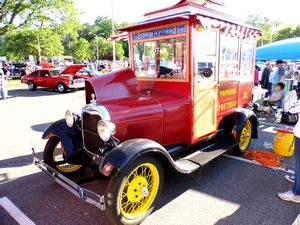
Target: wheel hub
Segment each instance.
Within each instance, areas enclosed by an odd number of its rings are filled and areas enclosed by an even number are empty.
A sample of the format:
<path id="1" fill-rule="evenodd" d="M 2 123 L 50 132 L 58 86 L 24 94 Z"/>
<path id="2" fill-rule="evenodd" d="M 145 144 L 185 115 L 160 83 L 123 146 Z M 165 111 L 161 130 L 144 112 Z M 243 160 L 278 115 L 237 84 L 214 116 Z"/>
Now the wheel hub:
<path id="1" fill-rule="evenodd" d="M 127 194 L 129 201 L 134 202 L 138 202 L 145 197 L 146 197 L 149 195 L 148 184 L 147 180 L 143 177 L 141 176 L 137 176 L 133 178 L 133 179 L 130 183 L 128 188 L 128 192 Z"/>
<path id="2" fill-rule="evenodd" d="M 149 191 L 147 187 L 144 187 L 142 191 L 142 193 L 143 197 L 147 197 L 149 195 Z"/>

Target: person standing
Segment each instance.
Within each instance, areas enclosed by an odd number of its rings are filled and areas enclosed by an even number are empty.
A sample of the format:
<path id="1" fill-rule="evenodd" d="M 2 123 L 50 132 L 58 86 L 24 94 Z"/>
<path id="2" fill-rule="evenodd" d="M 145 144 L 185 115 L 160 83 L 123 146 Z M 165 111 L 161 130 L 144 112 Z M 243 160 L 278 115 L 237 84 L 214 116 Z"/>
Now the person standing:
<path id="1" fill-rule="evenodd" d="M 277 83 L 282 82 L 284 82 L 285 76 L 285 70 L 282 64 L 283 64 L 283 61 L 281 60 L 277 60 L 275 65 L 276 65 L 277 68 L 278 69 L 273 72 L 272 85 L 272 92 L 276 91 L 275 90 L 275 86 L 276 88 Z"/>
<path id="2" fill-rule="evenodd" d="M 257 86 L 258 86 L 259 80 L 259 72 L 260 68 L 256 65 L 255 64 L 254 78 L 254 85 Z"/>
<path id="3" fill-rule="evenodd" d="M 3 70 L 0 67 L 0 93 L 2 100 L 6 100 L 7 96 L 7 79 L 6 75 L 5 75 Z"/>
<path id="4" fill-rule="evenodd" d="M 285 179 L 293 183 L 294 183 L 292 190 L 286 192 L 280 193 L 277 194 L 278 197 L 283 200 L 298 203 L 300 203 L 300 121 L 299 119 L 294 129 L 294 134 L 295 138 L 294 143 L 295 141 L 295 148 L 294 152 L 295 156 L 295 175 L 294 177 L 290 176 L 285 176 Z M 290 113 L 294 114 L 298 114 L 298 118 L 300 115 L 300 100 L 299 100 L 292 104 L 292 105 L 290 109 L 289 110 Z"/>
<path id="5" fill-rule="evenodd" d="M 270 70 L 268 64 L 270 63 L 266 63 L 265 66 L 265 68 L 263 70 L 261 79 L 260 84 L 263 89 L 268 89 L 269 81 Z M 266 98 L 268 95 L 268 91 L 265 95 Z"/>

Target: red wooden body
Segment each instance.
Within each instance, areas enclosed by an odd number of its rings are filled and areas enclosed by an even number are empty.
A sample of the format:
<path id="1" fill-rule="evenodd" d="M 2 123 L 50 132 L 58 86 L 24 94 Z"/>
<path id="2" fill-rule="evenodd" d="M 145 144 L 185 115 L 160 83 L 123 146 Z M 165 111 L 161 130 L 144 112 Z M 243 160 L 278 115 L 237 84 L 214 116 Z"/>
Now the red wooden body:
<path id="1" fill-rule="evenodd" d="M 226 67 L 226 73 L 231 79 L 221 80 L 219 73 L 221 69 L 219 58 L 217 62 L 215 80 L 208 85 L 207 93 L 213 94 L 211 98 L 201 102 L 208 94 L 204 94 L 201 98 L 201 90 L 205 90 L 205 86 L 196 81 L 195 66 L 195 53 L 196 53 L 194 36 L 199 25 L 204 26 L 203 15 L 207 20 L 217 19 L 226 23 L 230 22 L 240 29 L 244 26 L 231 17 L 186 1 L 176 6 L 148 14 L 149 21 L 119 30 L 128 32 L 130 47 L 130 62 L 131 68 L 109 74 L 86 81 L 86 102 L 90 102 L 92 92 L 96 95 L 97 104 L 105 106 L 110 113 L 112 122 L 116 124 L 116 137 L 122 141 L 134 138 L 147 138 L 155 141 L 165 146 L 183 143 L 192 144 L 216 132 L 223 118 L 233 113 L 240 107 L 246 107 L 252 96 L 254 56 L 249 62 L 248 71 L 242 77 L 241 72 L 243 66 L 241 62 L 242 54 L 242 46 L 245 36 L 238 37 L 236 43 L 239 47 L 237 59 L 238 63 L 236 67 Z M 134 44 L 142 43 L 150 41 L 157 41 L 169 38 L 179 38 L 186 38 L 185 67 L 184 79 L 171 79 L 157 78 L 149 79 L 136 77 L 135 73 Z M 157 34 L 160 29 L 178 28 L 183 25 L 187 29 L 182 33 L 174 33 L 163 36 L 147 36 Z M 180 16 L 165 16 L 172 13 L 179 8 L 183 11 Z M 192 8 L 199 10 L 198 14 L 187 13 L 183 10 Z M 201 118 L 207 129 L 199 133 L 195 132 L 201 127 Z M 218 43 L 220 34 L 226 32 L 226 29 L 218 28 Z M 221 54 L 220 46 L 216 43 L 217 55 Z M 246 31 L 258 31 L 246 26 Z M 213 124 L 207 123 L 206 118 L 210 118 Z M 249 51 L 254 55 L 254 48 Z M 208 106 L 208 110 L 201 109 Z"/>

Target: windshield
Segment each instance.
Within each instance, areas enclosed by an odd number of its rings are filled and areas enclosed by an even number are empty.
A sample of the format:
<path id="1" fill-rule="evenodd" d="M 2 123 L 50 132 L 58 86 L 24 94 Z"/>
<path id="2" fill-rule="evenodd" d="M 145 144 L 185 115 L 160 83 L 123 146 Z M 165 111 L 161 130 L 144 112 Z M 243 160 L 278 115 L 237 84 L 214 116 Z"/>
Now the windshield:
<path id="1" fill-rule="evenodd" d="M 185 73 L 186 67 L 186 40 L 185 36 L 180 38 L 175 38 L 160 40 L 134 44 L 134 52 L 135 72 L 136 76 L 140 78 L 160 78 L 183 79 L 187 78 Z"/>
<path id="2" fill-rule="evenodd" d="M 51 76 L 58 76 L 62 71 L 63 70 L 59 70 L 57 69 L 55 70 L 51 70 Z"/>

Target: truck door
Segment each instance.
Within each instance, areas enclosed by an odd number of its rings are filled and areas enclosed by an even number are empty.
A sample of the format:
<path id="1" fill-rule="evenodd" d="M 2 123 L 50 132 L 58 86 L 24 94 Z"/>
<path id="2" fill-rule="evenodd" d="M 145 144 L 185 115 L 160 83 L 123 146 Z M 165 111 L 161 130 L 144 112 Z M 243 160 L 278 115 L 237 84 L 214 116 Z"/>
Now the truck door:
<path id="1" fill-rule="evenodd" d="M 217 75 L 218 63 L 217 64 L 218 56 L 218 47 L 219 33 L 215 30 L 195 29 L 194 34 L 194 43 L 193 47 L 194 51 L 194 94 L 194 128 L 193 137 L 194 141 L 206 135 L 215 131 L 217 124 L 217 83 L 218 79 Z"/>

